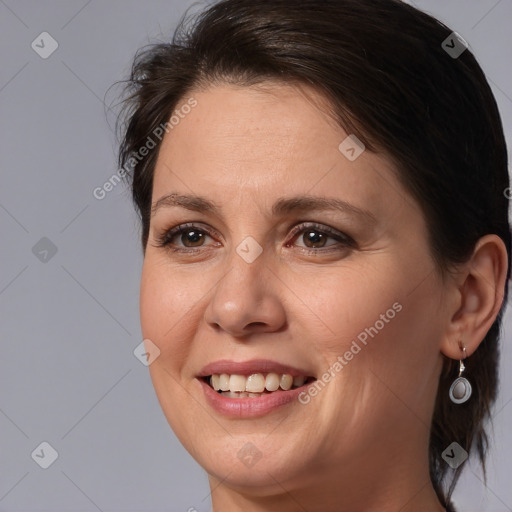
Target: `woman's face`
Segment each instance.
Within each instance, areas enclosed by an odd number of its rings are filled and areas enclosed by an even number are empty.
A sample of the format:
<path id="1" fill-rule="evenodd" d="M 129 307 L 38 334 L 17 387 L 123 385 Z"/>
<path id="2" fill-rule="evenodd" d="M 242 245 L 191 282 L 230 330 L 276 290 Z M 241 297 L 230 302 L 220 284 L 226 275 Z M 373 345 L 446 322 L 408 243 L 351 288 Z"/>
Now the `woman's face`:
<path id="1" fill-rule="evenodd" d="M 311 90 L 274 84 L 268 88 L 220 86 L 194 93 L 181 113 L 163 140 L 154 175 L 150 232 L 142 273 L 140 306 L 143 337 L 158 347 L 160 354 L 150 365 L 150 374 L 163 412 L 180 441 L 216 482 L 266 492 L 281 485 L 287 489 L 311 487 L 319 477 L 327 481 L 364 473 L 368 483 L 372 472 L 403 471 L 412 458 L 426 470 L 429 427 L 440 369 L 441 316 L 446 299 L 428 247 L 426 225 L 418 205 L 397 181 L 389 159 L 359 148 L 324 112 L 322 98 Z M 219 393 L 210 386 L 208 376 L 214 374 L 213 385 L 234 391 Z M 169 234 L 170 229 L 182 225 L 182 233 Z M 234 392 L 247 386 L 252 396 Z"/>

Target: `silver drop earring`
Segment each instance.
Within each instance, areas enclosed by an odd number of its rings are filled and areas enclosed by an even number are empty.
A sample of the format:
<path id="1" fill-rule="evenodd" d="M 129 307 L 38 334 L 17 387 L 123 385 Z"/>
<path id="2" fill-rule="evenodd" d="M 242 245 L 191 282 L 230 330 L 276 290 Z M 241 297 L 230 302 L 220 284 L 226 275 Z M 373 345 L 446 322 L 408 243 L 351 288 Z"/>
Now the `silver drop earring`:
<path id="1" fill-rule="evenodd" d="M 466 348 L 462 346 L 459 341 L 459 345 L 464 354 L 463 359 L 459 360 L 459 373 L 458 377 L 454 380 L 450 388 L 449 393 L 450 398 L 454 403 L 458 404 L 466 402 L 470 397 L 472 393 L 472 388 L 470 382 L 466 378 L 461 376 L 464 370 L 465 370 L 465 366 L 463 362 L 466 358 Z"/>

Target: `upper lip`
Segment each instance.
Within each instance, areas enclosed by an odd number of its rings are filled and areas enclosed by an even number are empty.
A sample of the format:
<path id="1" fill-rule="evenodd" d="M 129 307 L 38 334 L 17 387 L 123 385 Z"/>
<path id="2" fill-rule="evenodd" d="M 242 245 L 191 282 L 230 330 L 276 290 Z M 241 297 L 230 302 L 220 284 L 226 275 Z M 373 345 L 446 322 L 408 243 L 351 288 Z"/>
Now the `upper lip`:
<path id="1" fill-rule="evenodd" d="M 246 361 L 238 362 L 227 360 L 219 360 L 208 364 L 201 369 L 197 377 L 206 377 L 214 374 L 245 375 L 249 375 L 257 373 L 266 373 L 289 374 L 292 376 L 313 376 L 312 374 L 300 369 L 275 361 L 263 359 L 255 359 Z"/>

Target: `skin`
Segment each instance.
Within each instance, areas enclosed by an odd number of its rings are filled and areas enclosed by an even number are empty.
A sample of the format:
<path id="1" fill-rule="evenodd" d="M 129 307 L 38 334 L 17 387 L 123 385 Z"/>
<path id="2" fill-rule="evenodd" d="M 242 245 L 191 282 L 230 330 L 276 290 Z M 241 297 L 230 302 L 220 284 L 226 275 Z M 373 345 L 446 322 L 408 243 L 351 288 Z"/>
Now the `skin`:
<path id="1" fill-rule="evenodd" d="M 140 308 L 143 336 L 160 348 L 160 355 L 149 368 L 159 402 L 172 429 L 188 451 L 209 474 L 213 511 L 402 511 L 444 511 L 435 494 L 428 475 L 428 436 L 443 354 L 456 360 L 462 356 L 457 342 L 462 341 L 470 357 L 500 311 L 506 272 L 506 250 L 500 238 L 490 234 L 479 241 L 471 260 L 444 279 L 436 268 L 428 246 L 425 220 L 419 206 L 396 179 L 390 158 L 367 151 L 351 162 L 337 148 L 348 135 L 327 115 L 325 101 L 314 90 L 270 83 L 266 87 L 219 85 L 192 93 L 198 104 L 164 138 L 155 169 L 152 202 L 171 192 L 202 195 L 221 206 L 221 214 L 191 211 L 180 207 L 162 207 L 152 216 L 141 281 Z M 228 418 L 209 407 L 196 376 L 204 365 L 220 359 L 243 361 L 256 358 L 271 359 L 298 367 L 319 378 L 346 352 L 360 333 L 377 322 L 396 302 L 403 307 L 306 406 L 296 401 L 259 418 Z M 307 210 L 273 218 L 270 208 L 278 198 L 305 194 L 339 198 L 374 215 L 374 222 L 352 213 Z M 327 237 L 315 246 L 303 232 L 291 237 L 292 228 L 309 220 L 354 238 L 354 248 Z M 175 226 L 190 222 L 206 233 L 201 243 L 183 234 L 173 238 L 173 247 L 197 252 L 183 255 L 157 245 L 157 238 Z M 261 255 L 249 264 L 237 254 L 236 247 L 249 235 L 262 247 Z M 236 454 L 249 441 L 262 454 L 259 461 L 249 469 Z"/>

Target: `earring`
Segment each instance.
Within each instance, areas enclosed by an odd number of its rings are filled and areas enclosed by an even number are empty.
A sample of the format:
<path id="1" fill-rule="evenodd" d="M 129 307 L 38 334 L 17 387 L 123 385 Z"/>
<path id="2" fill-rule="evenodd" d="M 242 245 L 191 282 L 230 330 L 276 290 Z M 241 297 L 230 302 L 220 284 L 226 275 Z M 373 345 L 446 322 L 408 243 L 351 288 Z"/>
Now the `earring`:
<path id="1" fill-rule="evenodd" d="M 449 393 L 450 398 L 454 403 L 458 404 L 466 402 L 470 397 L 472 393 L 472 388 L 470 382 L 465 378 L 461 376 L 465 368 L 463 361 L 467 357 L 466 352 L 466 348 L 462 346 L 461 342 L 459 342 L 459 346 L 464 354 L 463 359 L 459 360 L 459 373 L 458 377 L 454 380 L 450 388 Z"/>

